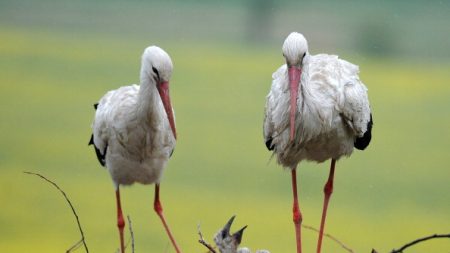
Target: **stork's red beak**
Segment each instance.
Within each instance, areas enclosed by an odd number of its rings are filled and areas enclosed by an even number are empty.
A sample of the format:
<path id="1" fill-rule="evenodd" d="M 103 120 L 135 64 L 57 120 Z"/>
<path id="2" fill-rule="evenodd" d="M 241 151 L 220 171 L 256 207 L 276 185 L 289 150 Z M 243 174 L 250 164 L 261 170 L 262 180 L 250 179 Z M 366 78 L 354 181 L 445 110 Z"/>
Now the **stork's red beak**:
<path id="1" fill-rule="evenodd" d="M 160 96 L 165 110 L 170 124 L 171 129 L 175 139 L 177 138 L 177 137 L 173 112 L 170 99 L 169 88 L 169 81 L 160 82 L 157 86 L 158 91 Z"/>
<path id="2" fill-rule="evenodd" d="M 295 136 L 295 120 L 297 109 L 297 104 L 298 92 L 301 75 L 301 67 L 291 66 L 289 67 L 288 68 L 288 73 L 290 89 L 290 141 L 293 141 Z"/>

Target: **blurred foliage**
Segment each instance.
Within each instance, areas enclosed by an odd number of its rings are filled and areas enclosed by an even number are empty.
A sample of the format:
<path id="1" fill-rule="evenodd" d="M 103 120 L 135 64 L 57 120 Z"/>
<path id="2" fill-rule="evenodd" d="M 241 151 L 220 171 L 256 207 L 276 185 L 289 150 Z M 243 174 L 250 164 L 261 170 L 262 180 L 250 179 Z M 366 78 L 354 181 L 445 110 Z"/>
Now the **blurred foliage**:
<path id="1" fill-rule="evenodd" d="M 448 232 L 450 205 L 450 172 L 446 158 L 450 141 L 450 79 L 447 36 L 449 15 L 447 2 L 317 2 L 296 3 L 285 1 L 276 3 L 266 40 L 254 43 L 246 38 L 250 2 L 173 1 L 152 3 L 138 1 L 45 1 L 0 1 L 0 140 L 0 202 L 0 250 L 7 252 L 62 252 L 80 238 L 71 212 L 57 192 L 37 179 L 20 173 L 25 170 L 41 172 L 64 188 L 78 210 L 91 252 L 113 252 L 118 246 L 113 188 L 107 172 L 100 168 L 91 147 L 87 146 L 93 112 L 92 106 L 107 90 L 138 82 L 141 52 L 147 45 L 155 43 L 167 50 L 175 63 L 171 94 L 176 112 L 179 142 L 162 181 L 162 198 L 167 218 L 184 252 L 201 252 L 205 249 L 197 243 L 197 223 L 202 222 L 202 231 L 208 240 L 232 214 L 237 214 L 236 227 L 248 224 L 243 241 L 250 249 L 267 248 L 274 252 L 291 252 L 295 249 L 291 210 L 290 175 L 282 171 L 266 150 L 262 138 L 263 110 L 273 71 L 283 63 L 280 46 L 286 34 L 292 30 L 305 31 L 312 52 L 334 52 L 361 66 L 361 79 L 368 85 L 375 123 L 373 142 L 368 150 L 338 162 L 334 194 L 331 200 L 327 230 L 358 252 L 369 252 L 374 246 L 382 253 L 423 235 Z M 124 213 L 132 215 L 137 251 L 165 252 L 169 242 L 152 208 L 153 187 L 137 185 L 122 191 Z M 319 226 L 323 189 L 329 164 L 303 163 L 299 169 L 300 200 L 306 224 Z M 392 36 L 376 43 L 377 32 L 371 28 L 373 35 L 363 35 L 364 22 L 378 23 L 372 18 L 364 19 L 370 11 L 375 18 L 378 12 L 384 13 L 377 29 L 383 34 L 384 23 L 392 27 L 381 37 Z M 383 57 L 373 57 L 361 46 L 360 36 L 374 37 L 365 44 L 391 42 Z M 442 252 L 450 248 L 448 240 L 436 241 L 412 249 L 408 252 Z M 305 253 L 315 249 L 316 233 L 304 231 Z M 330 241 L 325 240 L 324 252 L 343 252 Z"/>
<path id="2" fill-rule="evenodd" d="M 182 43 L 187 41 L 206 42 L 217 44 L 232 44 L 249 47 L 260 46 L 280 46 L 280 40 L 293 30 L 303 32 L 309 40 L 312 52 L 331 52 L 340 53 L 351 51 L 356 54 L 375 54 L 384 57 L 435 60 L 450 59 L 450 1 L 429 1 L 386 1 L 382 0 L 374 1 L 367 0 L 359 1 L 334 1 L 330 0 L 312 1 L 235 0 L 227 1 L 174 0 L 164 1 L 132 1 L 104 0 L 94 2 L 85 0 L 76 1 L 64 0 L 58 1 L 50 0 L 34 1 L 30 0 L 2 1 L 0 3 L 0 21 L 2 26 L 53 31 L 61 31 L 78 36 L 111 35 L 141 40 L 176 40 Z"/>
<path id="3" fill-rule="evenodd" d="M 372 20 L 368 19 L 365 23 L 361 24 L 360 33 L 358 37 L 359 41 L 356 42 L 359 49 L 362 52 L 371 56 L 382 57 L 388 57 L 398 52 L 397 40 L 394 34 L 393 29 L 384 19 L 377 19 Z"/>

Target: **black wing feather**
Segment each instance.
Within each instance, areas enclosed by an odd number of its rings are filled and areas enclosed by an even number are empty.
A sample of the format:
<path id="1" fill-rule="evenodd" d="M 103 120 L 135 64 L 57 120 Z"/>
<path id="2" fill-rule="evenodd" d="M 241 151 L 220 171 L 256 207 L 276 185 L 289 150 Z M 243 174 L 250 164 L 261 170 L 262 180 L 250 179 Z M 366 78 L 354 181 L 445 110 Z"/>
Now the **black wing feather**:
<path id="1" fill-rule="evenodd" d="M 107 145 L 104 150 L 103 155 L 100 151 L 95 145 L 94 140 L 94 135 L 92 134 L 89 142 L 88 145 L 93 145 L 95 150 L 96 155 L 99 162 L 102 166 L 105 166 L 105 160 L 107 148 Z M 95 110 L 97 110 L 98 104 L 99 103 L 95 103 L 94 106 Z"/>
<path id="2" fill-rule="evenodd" d="M 371 132 L 372 132 L 373 121 L 372 118 L 372 114 L 370 114 L 370 120 L 367 125 L 367 129 L 363 136 L 361 137 L 356 138 L 355 142 L 354 143 L 354 147 L 360 150 L 364 150 L 369 144 L 371 140 L 372 136 Z"/>
<path id="3" fill-rule="evenodd" d="M 106 146 L 103 154 L 100 151 L 95 145 L 93 141 L 93 134 L 92 134 L 88 145 L 93 145 L 94 147 L 97 158 L 100 164 L 105 167 L 105 160 L 107 148 Z"/>
<path id="4" fill-rule="evenodd" d="M 266 140 L 265 144 L 268 150 L 270 151 L 274 150 L 274 145 L 272 143 L 273 139 L 274 138 L 270 137 Z"/>

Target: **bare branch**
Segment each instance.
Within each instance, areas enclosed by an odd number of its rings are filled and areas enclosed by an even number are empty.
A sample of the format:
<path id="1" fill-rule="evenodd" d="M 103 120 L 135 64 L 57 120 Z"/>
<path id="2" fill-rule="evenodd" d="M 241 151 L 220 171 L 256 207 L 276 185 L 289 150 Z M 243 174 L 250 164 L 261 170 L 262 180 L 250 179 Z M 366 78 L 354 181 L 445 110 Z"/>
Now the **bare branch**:
<path id="1" fill-rule="evenodd" d="M 401 249 L 391 251 L 391 253 L 400 253 L 402 252 L 409 247 L 419 243 L 425 241 L 438 238 L 450 238 L 450 234 L 435 234 L 433 235 L 417 239 L 411 242 L 406 244 L 400 248 Z"/>
<path id="2" fill-rule="evenodd" d="M 40 174 L 32 172 L 28 172 L 26 171 L 23 173 L 37 176 L 50 183 L 60 191 L 66 200 L 72 210 L 73 213 L 76 219 L 77 224 L 81 235 L 81 240 L 83 243 L 86 253 L 89 253 L 88 247 L 87 246 L 82 228 L 80 223 L 79 218 L 76 212 L 74 207 L 64 191 L 55 183 L 44 176 Z"/>
<path id="3" fill-rule="evenodd" d="M 83 241 L 81 240 L 79 240 L 79 241 L 67 250 L 66 253 L 69 253 L 78 249 L 81 245 Z"/>
<path id="4" fill-rule="evenodd" d="M 169 252 L 170 248 L 170 242 L 167 242 L 166 247 L 164 252 L 167 253 Z"/>
<path id="5" fill-rule="evenodd" d="M 131 243 L 132 253 L 134 253 L 135 249 L 134 237 L 134 233 L 133 232 L 131 219 L 129 215 L 127 215 L 128 222 L 129 224 L 129 228 L 131 239 Z"/>
<path id="6" fill-rule="evenodd" d="M 129 215 L 127 215 L 127 217 L 129 225 L 130 237 L 127 241 L 124 246 L 124 249 L 127 249 L 131 242 L 132 253 L 134 253 L 135 249 L 134 239 L 134 235 L 131 222 L 131 219 Z M 117 248 L 115 252 L 116 253 L 121 253 L 121 252 L 120 248 Z"/>
<path id="7" fill-rule="evenodd" d="M 205 241 L 201 232 L 200 225 L 199 223 L 197 227 L 198 228 L 198 232 L 200 239 L 199 238 L 198 242 L 206 247 L 209 251 L 209 252 L 213 253 L 217 253 L 216 252 L 212 246 Z"/>
<path id="8" fill-rule="evenodd" d="M 347 251 L 351 253 L 353 253 L 355 252 L 339 240 L 333 236 L 329 234 L 325 233 L 324 232 L 324 236 L 329 238 L 334 241 Z M 316 232 L 319 233 L 319 230 L 313 227 L 308 225 L 302 224 L 302 227 Z"/>

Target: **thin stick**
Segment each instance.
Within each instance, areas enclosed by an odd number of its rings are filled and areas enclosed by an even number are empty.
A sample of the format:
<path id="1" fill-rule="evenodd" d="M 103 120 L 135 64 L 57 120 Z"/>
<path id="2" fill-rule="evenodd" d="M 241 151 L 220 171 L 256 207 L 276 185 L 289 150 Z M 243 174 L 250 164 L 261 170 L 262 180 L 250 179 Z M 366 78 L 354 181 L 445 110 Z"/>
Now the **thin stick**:
<path id="1" fill-rule="evenodd" d="M 131 241 L 132 253 L 134 253 L 134 248 L 135 250 L 134 243 L 134 234 L 132 228 L 131 219 L 129 215 L 127 215 L 128 222 L 129 224 L 130 238 L 128 238 L 128 239 L 125 245 L 124 244 L 124 249 L 127 249 Z M 121 249 L 119 248 L 117 248 L 115 252 L 117 253 L 121 253 Z"/>
<path id="2" fill-rule="evenodd" d="M 351 253 L 353 253 L 355 252 L 339 240 L 333 236 L 329 234 L 326 233 L 322 234 L 326 237 L 327 237 L 334 241 L 347 251 Z M 302 224 L 302 227 L 316 232 L 319 233 L 319 230 L 313 227 L 308 225 Z"/>
<path id="3" fill-rule="evenodd" d="M 131 239 L 131 243 L 132 253 L 134 253 L 135 247 L 134 238 L 134 234 L 132 228 L 132 224 L 131 219 L 129 215 L 127 215 L 128 222 L 129 224 L 129 228 Z"/>
<path id="4" fill-rule="evenodd" d="M 78 242 L 67 250 L 66 253 L 69 253 L 78 249 L 82 243 L 82 240 L 79 240 Z"/>
<path id="5" fill-rule="evenodd" d="M 170 251 L 171 242 L 170 241 L 166 243 L 166 247 L 164 252 L 167 253 Z"/>
<path id="6" fill-rule="evenodd" d="M 411 242 L 406 244 L 400 248 L 401 249 L 391 251 L 391 253 L 400 253 L 404 251 L 407 248 L 414 245 L 419 243 L 425 241 L 432 239 L 441 238 L 450 238 L 450 234 L 435 234 L 433 235 L 417 239 Z"/>
<path id="7" fill-rule="evenodd" d="M 32 172 L 28 172 L 26 171 L 23 173 L 37 176 L 50 183 L 60 191 L 70 206 L 74 215 L 75 216 L 78 227 L 81 234 L 81 240 L 83 243 L 86 253 L 89 253 L 89 251 L 86 243 L 85 240 L 84 234 L 80 223 L 79 218 L 76 212 L 74 207 L 64 191 L 55 183 L 44 176 L 40 174 Z"/>
<path id="8" fill-rule="evenodd" d="M 205 241 L 201 232 L 200 227 L 200 222 L 197 227 L 198 229 L 198 233 L 200 237 L 200 240 L 199 238 L 198 242 L 203 245 L 207 248 L 208 248 L 209 252 L 216 253 L 216 252 L 212 246 Z"/>

